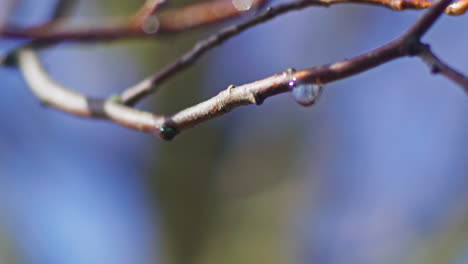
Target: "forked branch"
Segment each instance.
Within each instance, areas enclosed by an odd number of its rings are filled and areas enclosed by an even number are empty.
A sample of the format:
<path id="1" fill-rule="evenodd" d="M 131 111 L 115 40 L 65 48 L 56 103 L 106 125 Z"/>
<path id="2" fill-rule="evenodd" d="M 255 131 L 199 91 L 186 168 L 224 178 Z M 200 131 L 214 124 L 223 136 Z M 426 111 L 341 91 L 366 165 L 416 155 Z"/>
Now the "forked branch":
<path id="1" fill-rule="evenodd" d="M 23 29 L 20 27 L 9 27 L 0 29 L 0 36 L 8 38 L 33 39 L 42 44 L 50 45 L 64 41 L 94 42 L 99 41 L 107 41 L 128 38 L 147 38 L 157 36 L 154 34 L 149 34 L 141 27 L 134 25 L 139 25 L 145 17 L 157 10 L 163 2 L 162 0 L 153 6 L 147 3 L 135 13 L 128 23 L 123 25 L 115 25 L 109 24 L 98 27 L 74 29 L 54 29 L 50 30 L 43 26 Z M 197 27 L 216 23 L 245 14 L 244 10 L 240 10 L 232 5 L 230 1 L 210 1 L 190 5 L 185 7 L 169 10 L 160 14 L 158 17 L 159 26 L 158 33 L 178 32 Z M 371 4 L 386 7 L 397 11 L 401 11 L 411 9 L 424 9 L 431 6 L 434 2 L 427 0 L 320 0 L 310 1 L 304 0 L 303 3 L 305 7 L 307 2 L 313 2 L 317 5 L 327 5 L 347 3 L 364 4 Z M 445 10 L 447 14 L 456 16 L 465 14 L 468 9 L 468 0 L 457 0 L 449 5 Z M 266 0 L 251 0 L 251 9 L 259 8 Z"/>
<path id="2" fill-rule="evenodd" d="M 446 64 L 433 53 L 430 49 L 429 45 L 421 45 L 418 52 L 418 56 L 428 65 L 432 73 L 436 74 L 440 74 L 457 84 L 464 89 L 464 90 L 468 95 L 468 77 Z"/>
<path id="3" fill-rule="evenodd" d="M 90 98 L 71 91 L 54 82 L 43 69 L 33 51 L 29 48 L 21 50 L 18 54 L 19 66 L 26 80 L 36 95 L 46 104 L 73 114 L 91 117 L 108 119 L 127 127 L 148 132 L 156 132 L 163 139 L 170 140 L 179 133 L 196 125 L 224 114 L 239 106 L 253 104 L 259 105 L 267 98 L 274 95 L 291 91 L 290 82 L 324 84 L 355 75 L 397 58 L 408 56 L 420 56 L 431 68 L 432 72 L 439 72 L 461 86 L 468 92 L 468 83 L 467 78 L 444 63 L 434 56 L 427 45 L 421 43 L 420 39 L 441 14 L 450 2 L 450 0 L 440 0 L 421 16 L 412 27 L 398 38 L 376 49 L 350 59 L 329 64 L 305 69 L 292 73 L 280 73 L 255 82 L 236 87 L 231 86 L 214 97 L 208 100 L 169 116 L 157 115 L 137 110 L 128 106 L 123 105 L 119 98 L 104 100 Z"/>
<path id="4" fill-rule="evenodd" d="M 163 82 L 192 65 L 195 61 L 211 49 L 221 44 L 227 40 L 254 26 L 268 21 L 278 16 L 288 12 L 305 8 L 309 6 L 328 6 L 332 4 L 343 3 L 350 3 L 350 0 L 299 0 L 278 5 L 278 6 L 266 9 L 263 13 L 238 24 L 227 27 L 215 34 L 202 41 L 198 42 L 191 50 L 158 72 L 135 85 L 125 90 L 121 95 L 122 103 L 129 105 L 134 105 L 140 100 L 157 90 Z M 402 0 L 398 1 L 364 0 L 358 0 L 353 2 L 379 4 L 398 10 L 402 10 L 406 8 L 423 8 L 428 6 L 433 2 L 423 1 L 406 1 Z M 430 16 L 421 21 L 424 22 L 416 24 L 406 32 L 407 39 L 418 39 L 425 33 L 440 14 L 441 12 L 449 10 L 445 6 L 437 13 L 431 12 L 425 13 Z M 451 6 L 461 2 L 456 2 L 449 5 Z M 468 0 L 462 0 L 468 2 Z"/>
<path id="5" fill-rule="evenodd" d="M 0 36 L 12 39 L 31 39 L 38 44 L 45 46 L 53 45 L 60 42 L 70 41 L 94 43 L 100 41 L 107 41 L 132 38 L 152 38 L 162 33 L 170 33 L 179 32 L 197 27 L 208 25 L 224 21 L 245 14 L 247 10 L 240 10 L 234 6 L 231 2 L 222 0 L 197 3 L 186 6 L 165 11 L 157 16 L 158 27 L 156 32 L 148 32 L 142 27 L 144 20 L 150 16 L 154 15 L 164 2 L 164 0 L 154 1 L 149 0 L 131 17 L 127 23 L 121 25 L 111 24 L 105 24 L 88 28 L 71 28 L 65 29 L 47 28 L 47 23 L 38 27 L 24 28 L 12 26 L 4 28 L 0 28 Z M 249 10 L 254 10 L 262 6 L 265 0 L 251 0 Z"/>

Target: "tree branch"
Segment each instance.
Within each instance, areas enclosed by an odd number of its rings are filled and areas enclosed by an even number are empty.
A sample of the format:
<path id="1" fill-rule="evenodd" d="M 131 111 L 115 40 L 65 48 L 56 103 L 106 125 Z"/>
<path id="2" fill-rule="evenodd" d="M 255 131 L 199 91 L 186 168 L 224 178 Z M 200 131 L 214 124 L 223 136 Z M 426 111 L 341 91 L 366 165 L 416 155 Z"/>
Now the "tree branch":
<path id="1" fill-rule="evenodd" d="M 58 42 L 67 41 L 92 42 L 99 41 L 107 41 L 126 38 L 142 38 L 153 37 L 155 34 L 148 34 L 139 27 L 135 27 L 133 22 L 123 25 L 106 25 L 99 27 L 80 29 L 76 29 L 44 30 L 44 27 L 22 29 L 19 27 L 11 27 L 0 29 L 0 36 L 7 38 L 34 39 L 41 43 L 51 45 Z M 240 15 L 244 13 L 233 6 L 230 1 L 212 1 L 208 2 L 199 3 L 161 13 L 159 17 L 159 29 L 158 33 L 164 33 L 177 32 L 226 20 Z M 397 11 L 401 11 L 411 9 L 423 9 L 429 7 L 434 3 L 428 0 L 318 0 L 324 5 L 343 3 L 370 4 L 386 7 Z M 458 0 L 447 7 L 445 11 L 447 14 L 456 16 L 465 14 L 468 9 L 468 0 Z M 261 6 L 266 0 L 253 0 L 252 9 Z"/>
<path id="2" fill-rule="evenodd" d="M 0 29 L 0 36 L 7 38 L 18 39 L 32 39 L 37 43 L 43 45 L 52 45 L 61 42 L 68 41 L 85 42 L 108 41 L 119 39 L 138 38 L 146 38 L 153 37 L 157 34 L 148 34 L 140 25 L 142 17 L 155 12 L 160 5 L 151 6 L 148 8 L 145 3 L 133 16 L 128 23 L 121 25 L 115 25 L 109 24 L 97 27 L 75 29 L 71 28 L 67 29 L 63 29 L 47 30 L 43 27 L 22 29 L 21 27 L 11 27 Z M 245 13 L 245 10 L 240 10 L 233 6 L 230 1 L 210 1 L 189 5 L 181 8 L 177 8 L 163 12 L 158 17 L 159 27 L 157 33 L 170 33 L 183 31 L 189 29 L 219 22 L 232 18 L 237 17 Z M 252 0 L 252 4 L 251 9 L 259 8 L 266 0 Z"/>
<path id="3" fill-rule="evenodd" d="M 327 6 L 331 4 L 342 3 L 349 3 L 349 0 L 301 0 L 282 4 L 275 7 L 269 8 L 259 15 L 249 19 L 236 25 L 228 26 L 217 33 L 198 43 L 188 52 L 155 74 L 128 88 L 121 93 L 122 103 L 129 105 L 135 105 L 139 100 L 156 91 L 163 82 L 183 70 L 187 68 L 208 51 L 214 47 L 250 28 L 288 12 L 305 8 L 309 6 Z M 434 22 L 437 17 L 434 12 L 426 12 L 420 20 L 407 31 L 406 36 L 412 38 L 411 41 L 418 40 L 429 28 Z M 412 3 L 413 7 L 422 5 L 426 1 L 413 1 L 409 2 L 401 1 L 383 2 L 380 0 L 361 0 L 360 3 L 369 3 L 378 4 L 387 3 L 391 8 L 398 9 L 402 9 L 408 6 L 408 3 Z M 445 8 L 447 4 L 439 4 L 433 5 L 432 9 L 437 11 L 439 15 Z"/>
<path id="4" fill-rule="evenodd" d="M 210 99 L 170 116 L 157 115 L 137 110 L 121 104 L 118 97 L 113 99 L 104 100 L 89 98 L 69 90 L 52 81 L 43 69 L 33 51 L 29 48 L 23 49 L 18 53 L 18 60 L 19 66 L 27 82 L 35 94 L 43 103 L 73 114 L 90 117 L 108 119 L 127 127 L 148 132 L 156 132 L 162 139 L 169 140 L 175 137 L 179 133 L 196 125 L 224 114 L 239 106 L 253 104 L 259 105 L 267 98 L 274 95 L 291 91 L 291 81 L 298 84 L 305 83 L 313 83 L 321 85 L 355 75 L 401 57 L 417 55 L 429 64 L 432 70 L 443 74 L 466 89 L 467 85 L 467 78 L 443 63 L 430 52 L 428 46 L 421 44 L 420 39 L 433 24 L 451 0 L 440 0 L 433 6 L 406 32 L 396 39 L 378 48 L 353 58 L 325 65 L 305 69 L 295 72 L 288 72 L 277 74 L 255 82 L 236 87 L 231 86 Z M 270 9 L 266 14 L 271 14 L 276 9 Z M 254 23 L 260 23 L 261 19 Z"/>
<path id="5" fill-rule="evenodd" d="M 282 4 L 275 7 L 270 7 L 261 14 L 238 24 L 226 27 L 217 33 L 204 40 L 197 43 L 194 48 L 157 73 L 147 78 L 135 85 L 127 89 L 121 94 L 122 102 L 128 105 L 133 105 L 146 96 L 155 91 L 160 84 L 170 77 L 190 66 L 195 61 L 209 50 L 214 47 L 250 28 L 267 21 L 277 16 L 293 10 L 298 10 L 313 5 L 327 6 L 329 5 L 319 0 L 301 0 Z"/>
<path id="6" fill-rule="evenodd" d="M 50 17 L 50 20 L 45 23 L 41 24 L 41 25 L 30 28 L 27 30 L 34 31 L 40 31 L 45 32 L 54 30 L 56 28 L 65 21 L 65 17 L 69 15 L 73 9 L 76 4 L 76 0 L 58 0 L 55 5 L 52 11 L 52 13 Z"/>
<path id="7" fill-rule="evenodd" d="M 35 95 L 38 97 L 42 104 L 51 106 L 65 112 L 80 116 L 98 118 L 108 119 L 127 127 L 138 130 L 148 132 L 152 132 L 157 127 L 161 126 L 163 119 L 159 116 L 122 105 L 112 99 L 108 100 L 104 100 L 87 97 L 63 87 L 52 80 L 44 70 L 38 58 L 33 50 L 29 48 L 24 48 L 18 52 L 18 64 L 26 82 Z"/>
<path id="8" fill-rule="evenodd" d="M 424 34 L 428 31 L 446 8 L 451 1 L 452 0 L 443 1 L 445 0 L 440 0 L 436 2 L 431 8 L 431 12 L 425 12 L 418 20 L 415 24 L 411 26 L 403 36 L 403 37 L 411 40 L 415 40 L 419 41 Z"/>
<path id="9" fill-rule="evenodd" d="M 147 19 L 155 14 L 158 9 L 166 3 L 166 0 L 146 0 L 144 4 L 142 6 L 135 14 L 131 20 L 130 24 L 134 27 L 142 27 Z"/>
<path id="10" fill-rule="evenodd" d="M 428 45 L 421 44 L 421 45 L 417 54 L 430 68 L 432 73 L 436 74 L 440 74 L 457 84 L 464 89 L 464 90 L 468 95 L 468 77 L 464 76 L 464 75 L 443 62 L 433 53 Z"/>

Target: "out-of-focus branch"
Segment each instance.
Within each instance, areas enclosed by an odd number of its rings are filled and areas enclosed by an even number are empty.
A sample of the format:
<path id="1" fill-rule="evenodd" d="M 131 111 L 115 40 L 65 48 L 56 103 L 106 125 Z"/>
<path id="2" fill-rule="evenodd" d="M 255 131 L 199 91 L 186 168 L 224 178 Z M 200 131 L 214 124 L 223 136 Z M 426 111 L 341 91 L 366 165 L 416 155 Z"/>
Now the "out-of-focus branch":
<path id="1" fill-rule="evenodd" d="M 445 12 L 450 15 L 454 15 L 457 16 L 462 15 L 466 13 L 468 9 L 468 0 L 464 0 L 462 1 L 457 1 L 448 6 Z"/>
<path id="2" fill-rule="evenodd" d="M 29 28 L 23 29 L 19 27 L 11 27 L 0 29 L 0 36 L 15 39 L 30 38 L 43 45 L 52 45 L 58 42 L 67 41 L 92 42 L 99 41 L 107 41 L 125 38 L 137 38 L 152 37 L 156 34 L 148 34 L 140 25 L 142 16 L 144 17 L 151 13 L 156 11 L 159 5 L 155 5 L 148 9 L 144 6 L 139 10 L 127 24 L 121 25 L 105 25 L 97 27 L 73 29 L 74 28 L 65 29 L 49 30 Z M 209 1 L 190 5 L 163 12 L 157 17 L 159 25 L 157 33 L 164 33 L 177 32 L 193 28 L 223 21 L 244 14 L 246 10 L 238 9 L 229 1 Z M 249 11 L 258 8 L 266 0 L 251 0 Z"/>
<path id="3" fill-rule="evenodd" d="M 43 32 L 40 34 L 46 34 L 47 32 L 51 32 L 55 30 L 59 25 L 63 24 L 66 20 L 66 16 L 68 16 L 71 12 L 76 3 L 76 0 L 58 0 L 52 9 L 51 15 L 49 20 L 44 23 L 25 29 L 21 29 L 20 28 L 9 24 L 5 27 L 14 29 L 17 28 L 22 31 L 27 32 L 25 31 L 34 32 Z M 0 34 L 2 30 L 0 27 Z"/>
<path id="4" fill-rule="evenodd" d="M 54 30 L 57 26 L 61 25 L 65 21 L 64 17 L 68 16 L 71 12 L 76 3 L 76 0 L 58 0 L 52 8 L 52 13 L 49 20 L 42 24 L 28 29 L 30 30 L 37 31 L 41 31 L 45 32 Z M 11 63 L 16 52 L 23 47 L 30 46 L 35 46 L 39 48 L 40 44 L 39 45 L 35 45 L 34 41 L 30 41 L 22 45 L 2 56 L 0 56 L 0 66 L 2 65 Z M 1 34 L 1 28 L 0 31 Z"/>
<path id="5" fill-rule="evenodd" d="M 169 10 L 160 14 L 161 33 L 170 32 L 177 32 L 198 27 L 201 26 L 213 24 L 237 17 L 242 15 L 249 11 L 258 9 L 266 3 L 266 0 L 217 0 L 213 1 L 210 1 L 198 3 L 175 9 Z"/>
<path id="6" fill-rule="evenodd" d="M 423 0 L 395 0 L 391 1 L 385 0 L 358 0 L 355 2 L 363 3 L 379 5 L 387 7 L 394 10 L 401 11 L 409 9 L 424 9 L 429 7 L 433 5 L 435 1 Z M 465 14 L 468 9 L 468 0 L 459 0 L 452 3 L 445 9 L 445 13 L 449 15 L 457 16 Z M 350 1 L 343 0 L 343 2 L 348 2 Z"/>
<path id="7" fill-rule="evenodd" d="M 131 20 L 131 22 L 130 22 L 133 26 L 134 27 L 139 27 L 143 26 L 145 22 L 149 17 L 153 16 L 160 7 L 166 3 L 166 0 L 146 0 L 142 7 L 138 10 Z"/>
<path id="8" fill-rule="evenodd" d="M 0 28 L 7 28 L 9 25 L 9 20 L 12 15 L 18 4 L 19 3 L 13 0 L 7 0 L 2 2 L 2 12 L 0 12 Z"/>
<path id="9" fill-rule="evenodd" d="M 56 27 L 65 22 L 65 17 L 69 15 L 73 9 L 76 3 L 76 0 L 59 0 L 54 7 L 51 15 L 49 21 L 40 25 L 33 27 L 27 29 L 30 31 L 37 31 L 46 32 L 54 30 Z"/>
<path id="10" fill-rule="evenodd" d="M 451 0 L 440 0 L 432 7 L 406 32 L 400 37 L 381 47 L 350 59 L 330 64 L 305 69 L 292 73 L 282 73 L 251 83 L 236 87 L 232 86 L 210 99 L 194 106 L 190 107 L 170 116 L 162 116 L 140 111 L 124 105 L 117 99 L 102 100 L 89 98 L 69 90 L 52 81 L 43 69 L 33 51 L 27 48 L 22 50 L 18 53 L 19 66 L 27 82 L 33 91 L 43 103 L 53 106 L 61 110 L 77 115 L 99 118 L 105 118 L 130 128 L 151 132 L 156 130 L 160 137 L 168 141 L 184 130 L 206 121 L 222 115 L 239 106 L 253 104 L 259 105 L 267 98 L 274 95 L 291 91 L 290 82 L 324 84 L 355 75 L 400 57 L 419 55 L 424 61 L 429 61 L 432 68 L 442 73 L 466 88 L 466 78 L 438 60 L 419 39 L 437 19 Z"/>
<path id="11" fill-rule="evenodd" d="M 96 27 L 83 29 L 68 29 L 46 30 L 44 28 L 34 29 L 36 28 L 23 29 L 16 27 L 5 28 L 0 30 L 0 36 L 7 38 L 28 38 L 37 39 L 38 42 L 52 44 L 63 41 L 77 41 L 84 42 L 107 41 L 125 38 L 137 38 L 154 36 L 154 34 L 149 34 L 140 27 L 135 27 L 133 22 L 123 25 L 105 25 L 100 27 Z M 161 13 L 158 18 L 159 22 L 159 26 L 158 33 L 177 32 L 196 27 L 211 24 L 235 17 L 244 13 L 244 10 L 240 10 L 229 1 L 211 1 L 207 2 L 199 3 Z M 410 9 L 423 9 L 431 6 L 433 2 L 426 0 L 304 0 L 301 2 L 321 2 L 316 5 L 328 5 L 342 3 L 373 4 L 400 11 Z M 459 0 L 446 7 L 445 12 L 450 15 L 464 15 L 468 9 L 468 0 Z M 266 0 L 252 0 L 251 8 L 255 8 L 261 5 Z M 247 0 L 238 0 L 241 1 L 249 1 Z"/>

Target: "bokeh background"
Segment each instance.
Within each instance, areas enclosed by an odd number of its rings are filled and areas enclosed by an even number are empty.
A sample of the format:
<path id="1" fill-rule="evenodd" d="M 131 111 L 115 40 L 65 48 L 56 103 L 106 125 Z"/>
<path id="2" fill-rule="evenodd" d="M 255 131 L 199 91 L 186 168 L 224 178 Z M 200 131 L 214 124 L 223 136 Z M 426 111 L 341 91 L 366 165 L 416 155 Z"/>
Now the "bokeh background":
<path id="1" fill-rule="evenodd" d="M 171 264 L 248 263 L 357 263 L 449 263 L 468 263 L 468 108 L 466 93 L 442 77 L 432 75 L 421 61 L 409 58 L 395 61 L 354 77 L 327 85 L 319 104 L 311 108 L 300 107 L 288 93 L 271 98 L 260 106 L 247 106 L 185 132 L 172 142 L 163 142 L 149 135 L 129 130 L 105 121 L 83 119 L 42 107 L 26 86 L 17 69 L 0 67 L 0 264 L 89 264 L 166 263 Z M 384 8 L 359 5 L 339 5 L 328 8 L 314 7 L 290 13 L 249 30 L 211 51 L 192 67 L 164 85 L 159 93 L 139 106 L 160 113 L 171 113 L 211 97 L 231 84 L 243 84 L 280 72 L 289 67 L 298 69 L 331 62 L 359 54 L 393 39 L 415 21 L 422 11 L 395 12 Z M 222 24 L 148 40 L 129 40 L 95 44 L 61 44 L 41 52 L 41 58 L 56 80 L 73 89 L 90 95 L 104 97 L 117 93 L 159 69 L 193 46 L 194 42 L 241 18 Z M 456 17 L 444 16 L 424 38 L 445 61 L 468 74 L 467 30 L 468 16 Z M 90 25 L 130 15 L 142 4 L 143 0 L 81 0 L 72 13 L 71 25 Z M 3 26 L 7 14 L 13 14 L 10 21 L 27 26 L 47 21 L 55 0 L 0 0 L 0 18 Z M 0 48 L 3 54 L 23 42 L 1 39 Z M 170 1 L 172 6 L 182 6 L 190 1 Z"/>

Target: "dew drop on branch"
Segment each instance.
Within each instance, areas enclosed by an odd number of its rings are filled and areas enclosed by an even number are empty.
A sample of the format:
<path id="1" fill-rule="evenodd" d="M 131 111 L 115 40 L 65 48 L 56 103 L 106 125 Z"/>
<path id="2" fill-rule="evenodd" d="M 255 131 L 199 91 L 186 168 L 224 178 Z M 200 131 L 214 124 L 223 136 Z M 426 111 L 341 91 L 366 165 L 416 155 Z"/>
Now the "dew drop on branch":
<path id="1" fill-rule="evenodd" d="M 323 91 L 323 86 L 316 84 L 302 84 L 295 86 L 292 91 L 292 94 L 296 102 L 303 106 L 311 106 L 315 104 L 319 99 Z"/>
<path id="2" fill-rule="evenodd" d="M 156 34 L 159 29 L 160 23 L 157 17 L 155 16 L 150 16 L 146 18 L 145 19 L 141 27 L 142 27 L 142 30 L 147 34 Z"/>

